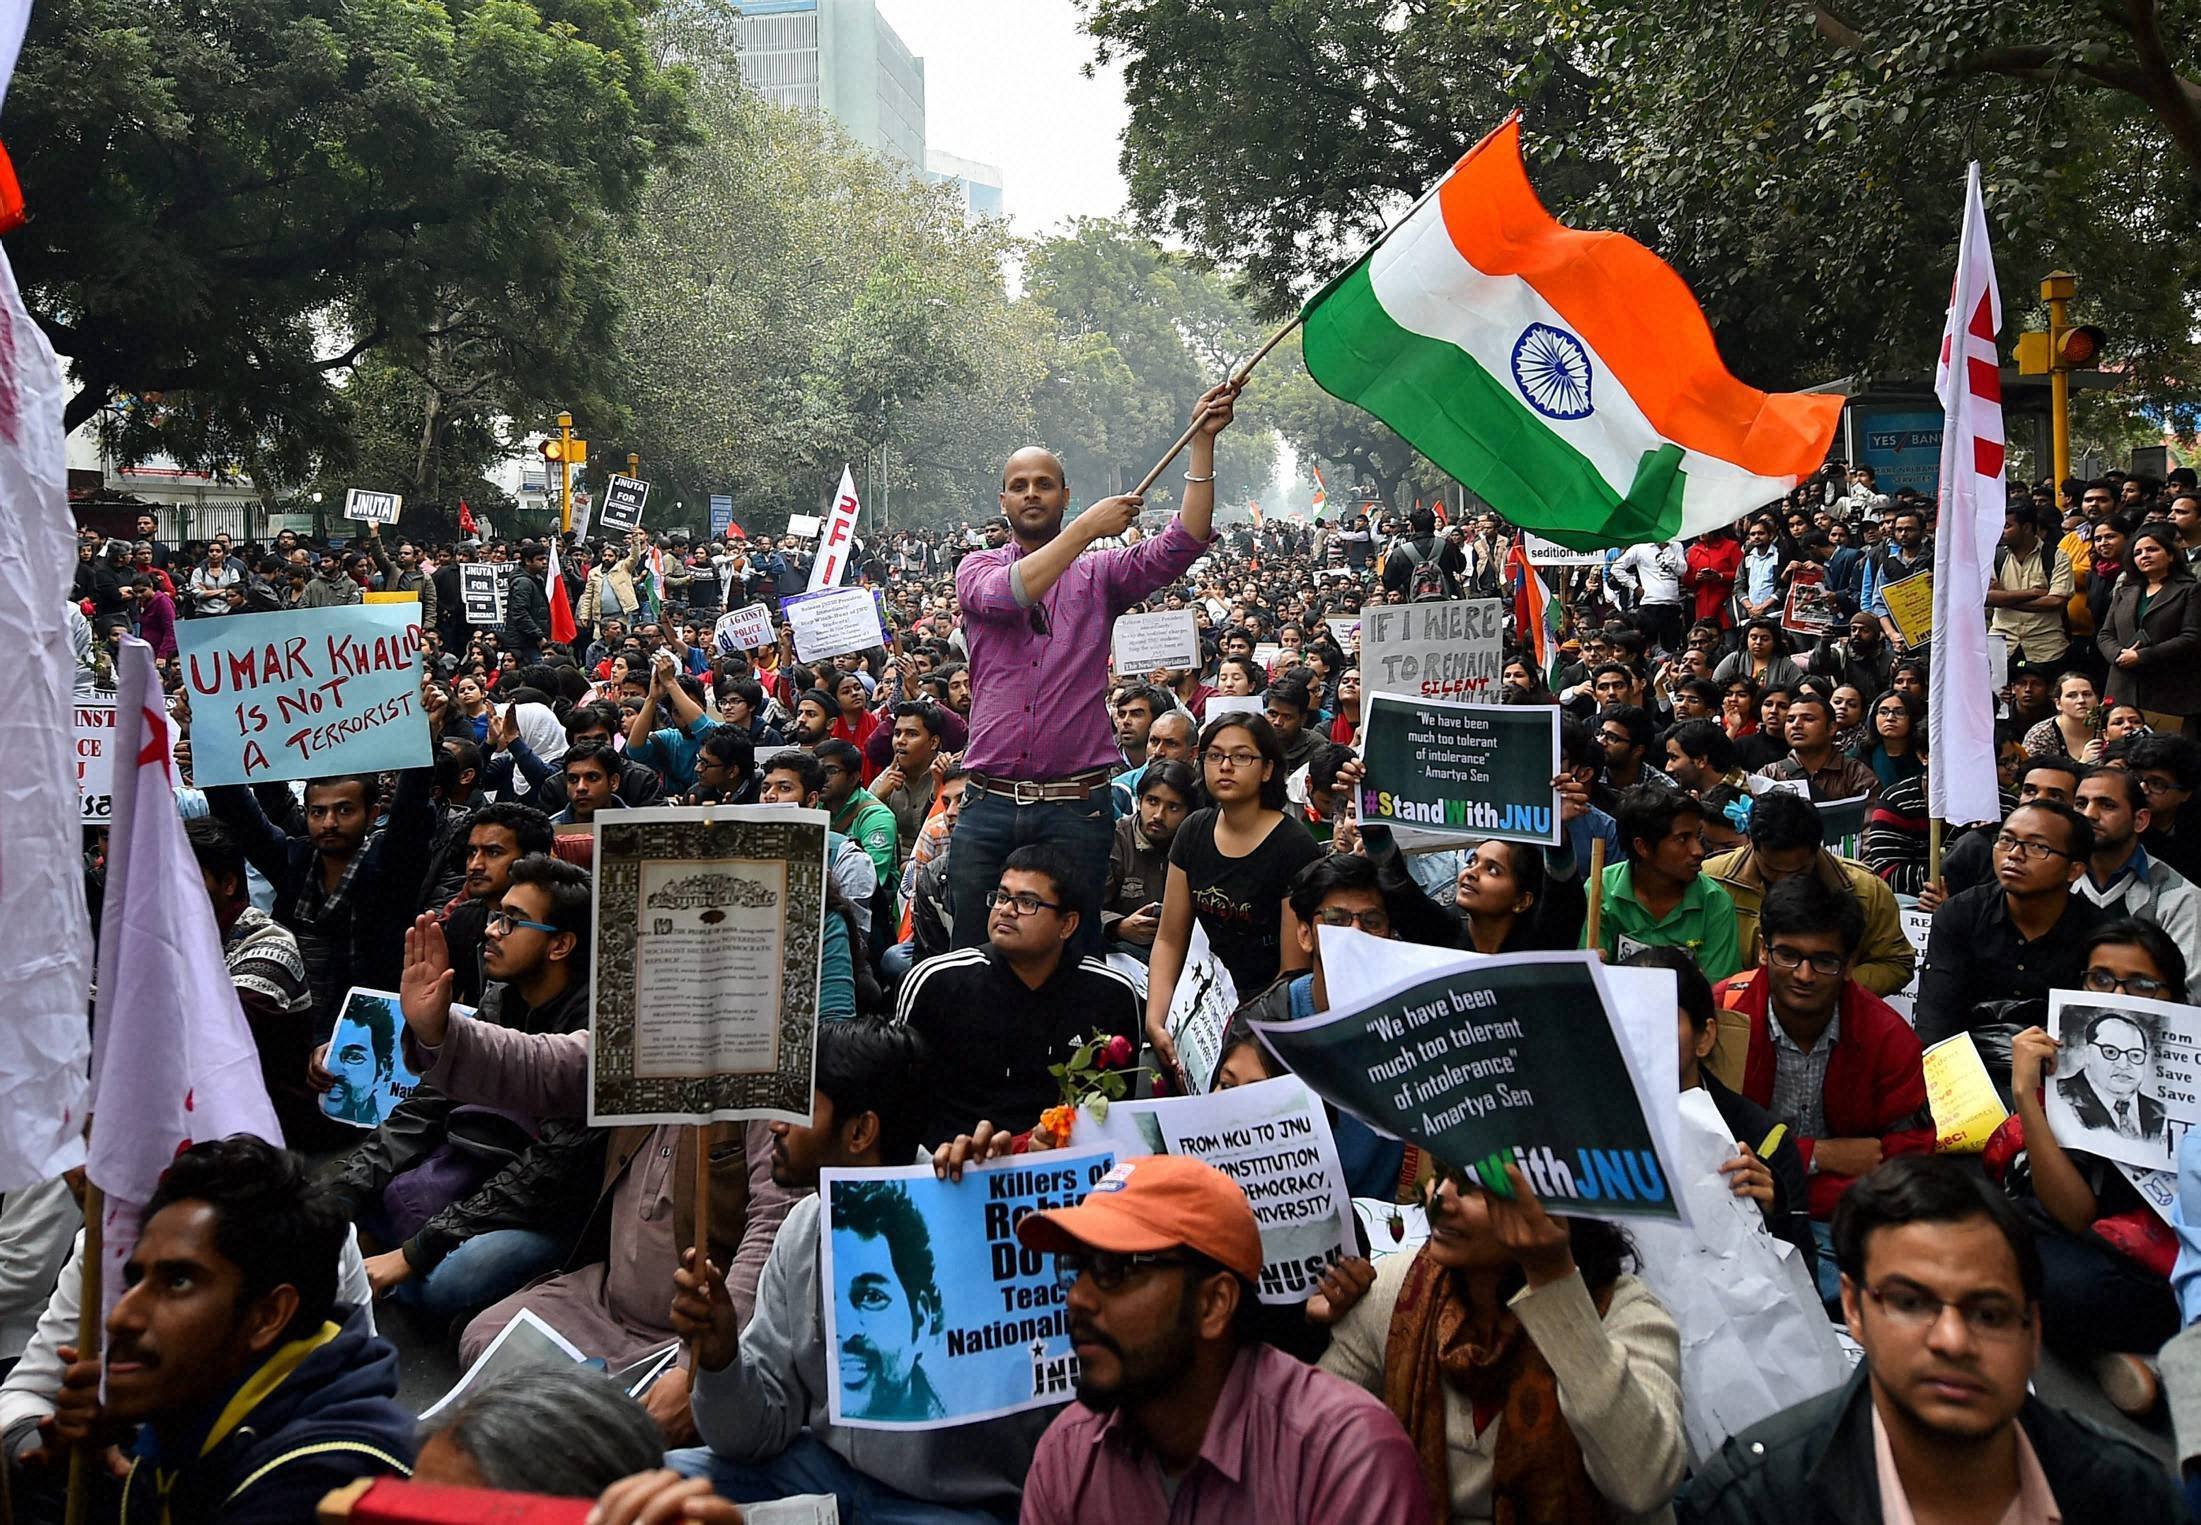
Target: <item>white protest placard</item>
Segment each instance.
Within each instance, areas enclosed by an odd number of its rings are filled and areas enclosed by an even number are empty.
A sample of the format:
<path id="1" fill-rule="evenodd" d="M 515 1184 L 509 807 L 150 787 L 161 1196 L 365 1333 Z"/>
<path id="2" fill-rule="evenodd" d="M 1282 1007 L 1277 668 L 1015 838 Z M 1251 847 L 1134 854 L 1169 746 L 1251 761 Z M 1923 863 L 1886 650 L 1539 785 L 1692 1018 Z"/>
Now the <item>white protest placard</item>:
<path id="1" fill-rule="evenodd" d="M 451 1389 L 418 1417 L 425 1421 L 468 1393 L 513 1372 L 583 1364 L 588 1358 L 574 1344 L 535 1313 L 523 1307 Z"/>
<path id="2" fill-rule="evenodd" d="M 481 627 L 501 626 L 504 622 L 507 587 L 501 568 L 497 564 L 478 562 L 462 564 L 460 568 L 462 606 L 468 624 Z"/>
<path id="3" fill-rule="evenodd" d="M 572 522 L 571 529 L 576 545 L 588 538 L 594 499 L 585 490 L 575 489 L 571 495 Z"/>
<path id="4" fill-rule="evenodd" d="M 1259 716 L 1265 714 L 1265 702 L 1260 695 L 1216 695 L 1209 696 L 1204 705 L 1204 720 L 1210 722 L 1224 716 L 1241 714 Z"/>
<path id="5" fill-rule="evenodd" d="M 2044 1085 L 2044 1113 L 2059 1144 L 2152 1172 L 2174 1170 L 2182 1137 L 2201 1117 L 2201 1008 L 2125 995 L 2057 989 L 2050 992 L 2047 1029 L 2060 1044 L 2055 1069 Z"/>
<path id="6" fill-rule="evenodd" d="M 717 650 L 728 655 L 775 644 L 771 612 L 760 603 L 748 605 L 721 615 L 714 625 L 713 642 Z"/>
<path id="7" fill-rule="evenodd" d="M 825 588 L 784 598 L 781 608 L 791 627 L 798 660 L 806 662 L 826 660 L 839 655 L 887 644 L 873 590 L 863 586 Z"/>
<path id="8" fill-rule="evenodd" d="M 396 524 L 402 505 L 402 497 L 396 493 L 351 489 L 347 489 L 345 517 L 358 521 L 381 524 Z"/>
<path id="9" fill-rule="evenodd" d="M 1370 607 L 1361 617 L 1362 646 L 1360 660 L 1364 692 L 1393 694 L 1412 698 L 1485 701 L 1498 694 L 1504 658 L 1504 605 L 1495 598 Z"/>
<path id="10" fill-rule="evenodd" d="M 1194 920 L 1182 971 L 1173 990 L 1166 1025 L 1177 1048 L 1180 1074 L 1191 1090 L 1205 1093 L 1211 1086 L 1214 1071 L 1220 1061 L 1223 1036 L 1239 999 L 1230 973 L 1211 948 L 1203 927 Z"/>
<path id="11" fill-rule="evenodd" d="M 1126 1156 L 1162 1153 L 1188 1154 L 1230 1175 L 1245 1191 L 1261 1232 L 1264 1260 L 1257 1294 L 1263 1303 L 1297 1306 L 1313 1294 L 1323 1274 L 1342 1256 L 1355 1253 L 1354 1209 L 1323 1103 L 1297 1076 L 1282 1076 L 1205 1095 L 1114 1103 L 1100 1120 L 1081 1110 L 1072 1125 L 1072 1145 L 1111 1144 Z"/>
<path id="12" fill-rule="evenodd" d="M 1529 532 L 1523 531 L 1522 538 L 1526 558 L 1532 565 L 1549 566 L 1603 566 L 1608 554 L 1605 550 L 1575 551 Z"/>
<path id="13" fill-rule="evenodd" d="M 1115 620 L 1112 633 L 1112 654 L 1115 673 L 1123 677 L 1141 675 L 1159 669 L 1196 669 L 1202 664 L 1199 637 L 1194 611 L 1188 609 L 1123 615 Z"/>
<path id="14" fill-rule="evenodd" d="M 74 750 L 81 823 L 105 823 L 112 815 L 113 745 L 116 722 L 115 705 L 78 705 L 74 706 Z"/>
<path id="15" fill-rule="evenodd" d="M 420 604 L 361 604 L 178 622 L 179 662 L 192 705 L 194 781 L 202 787 L 421 767 L 432 763 L 434 750 L 421 706 Z"/>
<path id="16" fill-rule="evenodd" d="M 820 520 L 817 515 L 795 514 L 789 516 L 787 531 L 790 535 L 805 539 L 815 538 L 819 534 Z"/>
<path id="17" fill-rule="evenodd" d="M 637 478 L 616 474 L 611 476 L 605 490 L 599 521 L 604 530 L 627 534 L 639 528 L 650 490 L 650 484 Z"/>

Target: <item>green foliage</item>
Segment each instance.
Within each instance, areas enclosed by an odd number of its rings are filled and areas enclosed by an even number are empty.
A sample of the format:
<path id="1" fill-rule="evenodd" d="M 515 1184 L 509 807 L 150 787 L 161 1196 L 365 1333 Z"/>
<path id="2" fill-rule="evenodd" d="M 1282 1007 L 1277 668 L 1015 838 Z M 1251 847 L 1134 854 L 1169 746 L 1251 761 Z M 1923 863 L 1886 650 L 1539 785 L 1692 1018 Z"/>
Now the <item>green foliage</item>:
<path id="1" fill-rule="evenodd" d="M 2201 244 L 2191 234 L 2201 215 L 2201 0 L 2072 9 L 2053 0 L 1856 0 L 1856 4 L 1755 7 L 1705 0 L 1259 0 L 1223 9 L 1192 0 L 1078 0 L 1101 54 L 1123 61 L 1133 112 L 1124 158 L 1136 210 L 1161 220 L 1207 260 L 1241 273 L 1266 311 L 1286 311 L 1349 258 L 1507 110 L 1520 109 L 1538 192 L 1571 225 L 1626 230 L 1674 263 L 1702 299 L 1731 367 L 1758 386 L 1788 388 L 1848 375 L 1916 376 L 1930 364 L 1946 300 L 1967 159 L 1982 161 L 2009 329 L 2038 324 L 2037 280 L 2058 265 L 2080 275 L 2079 317 L 2108 329 L 2124 407 L 2160 409 L 2190 432 L 2201 403 L 2189 380 L 2201 364 Z"/>
<path id="2" fill-rule="evenodd" d="M 35 10 L 4 124 L 33 218 L 9 248 L 31 306 L 73 368 L 72 428 L 123 394 L 159 394 L 159 405 L 115 411 L 105 426 L 125 459 L 163 450 L 187 463 L 238 462 L 264 479 L 295 481 L 349 459 L 355 402 L 340 383 L 353 362 L 372 352 L 423 377 L 425 391 L 516 412 L 551 396 L 596 397 L 587 352 L 614 316 L 607 255 L 662 151 L 687 137 L 679 75 L 658 68 L 644 47 L 637 0 L 448 0 L 226 0 L 214 5 L 48 0 Z"/>

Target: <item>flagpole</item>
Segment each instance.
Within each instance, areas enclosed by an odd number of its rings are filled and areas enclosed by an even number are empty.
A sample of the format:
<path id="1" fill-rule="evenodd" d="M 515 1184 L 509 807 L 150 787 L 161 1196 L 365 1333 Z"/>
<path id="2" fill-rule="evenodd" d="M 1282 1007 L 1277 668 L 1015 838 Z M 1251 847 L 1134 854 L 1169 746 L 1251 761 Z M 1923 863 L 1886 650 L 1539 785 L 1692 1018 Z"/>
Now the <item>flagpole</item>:
<path id="1" fill-rule="evenodd" d="M 84 1246 L 81 1258 L 80 1304 L 75 1342 L 79 1360 L 99 1360 L 102 1346 L 103 1260 L 103 1237 L 104 1195 L 100 1187 L 87 1179 L 83 1204 Z M 97 1448 L 89 1441 L 71 1447 L 65 1506 L 65 1525 L 84 1525 L 88 1517 L 90 1470 Z"/>
<path id="2" fill-rule="evenodd" d="M 1274 331 L 1258 349 L 1234 369 L 1227 381 L 1234 393 L 1242 389 L 1254 368 L 1303 323 L 1306 312 L 1315 299 L 1309 299 L 1290 320 Z M 1431 199 L 1438 193 L 1457 168 L 1456 163 L 1426 189 L 1414 202 L 1344 268 L 1348 272 L 1362 263 Z M 1197 416 L 1161 459 L 1132 490 L 1132 496 L 1143 496 L 1190 442 L 1200 425 L 1201 418 Z M 1318 297 L 1337 282 L 1334 278 L 1317 293 Z M 1518 114 L 1517 110 L 1506 119 L 1511 122 Z"/>
<path id="3" fill-rule="evenodd" d="M 1600 948 L 1600 933 L 1603 871 L 1605 866 L 1605 843 L 1602 835 L 1593 835 L 1591 842 L 1591 858 L 1587 902 L 1586 935 L 1585 946 L 1594 952 Z"/>

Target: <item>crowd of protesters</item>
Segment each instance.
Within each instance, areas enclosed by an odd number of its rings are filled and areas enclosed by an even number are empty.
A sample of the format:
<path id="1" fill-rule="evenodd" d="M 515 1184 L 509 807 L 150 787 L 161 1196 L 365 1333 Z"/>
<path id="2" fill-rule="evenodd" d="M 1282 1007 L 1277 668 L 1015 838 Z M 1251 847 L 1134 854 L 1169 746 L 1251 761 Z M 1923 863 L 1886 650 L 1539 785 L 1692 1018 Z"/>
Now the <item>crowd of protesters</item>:
<path id="1" fill-rule="evenodd" d="M 2144 1424 L 2201 1371 L 2180 1330 L 2201 1315 L 2200 1151 L 2166 1220 L 2115 1165 L 2056 1139 L 2043 1108 L 2051 991 L 2201 997 L 2201 506 L 2191 470 L 2013 489 L 1983 617 L 2009 659 L 1996 710 L 1999 818 L 1949 824 L 1934 871 L 1927 808 L 1930 648 L 1908 642 L 1887 590 L 1933 562 L 1934 504 L 1833 468 L 1731 529 L 1545 569 L 1566 624 L 1544 662 L 1518 625 L 1493 702 L 1560 709 L 1562 843 L 1410 851 L 1356 815 L 1364 608 L 1518 593 L 1513 529 L 1489 512 L 1424 509 L 1216 526 L 1213 458 L 1234 394 L 1204 397 L 1174 517 L 1113 497 L 1073 512 L 1060 458 L 1032 448 L 1006 462 L 998 518 L 870 537 L 846 577 L 876 587 L 891 645 L 818 661 L 714 638 L 720 613 L 804 591 L 810 551 L 793 536 L 647 534 L 560 550 L 573 639 L 554 639 L 545 539 L 164 542 L 150 513 L 130 541 L 85 534 L 73 607 L 81 698 L 102 692 L 122 633 L 153 645 L 180 732 L 178 797 L 288 1150 L 241 1137 L 185 1150 L 150 1206 L 98 1359 L 76 1350 L 79 1221 L 65 1181 L 4 1202 L 0 1430 L 23 1518 L 55 1507 L 69 1448 L 95 1450 L 95 1519 L 296 1521 L 345 1480 L 377 1474 L 594 1498 L 602 1521 L 733 1520 L 740 1502 L 831 1492 L 849 1521 L 2186 1518 L 2185 1481 L 2138 1447 L 2031 1394 L 2043 1346 Z M 819 1170 L 1048 1150 L 1056 1066 L 1097 1031 L 1179 1076 L 1166 1016 L 1198 927 L 1243 998 L 1217 1084 L 1281 1072 L 1242 1022 L 1327 1010 L 1320 927 L 1491 954 L 1588 946 L 1604 958 L 1674 971 L 1681 1087 L 1707 1091 L 1739 1144 L 1725 1169 L 1861 1349 L 1854 1380 L 1687 1465 L 1679 1337 L 1618 1226 L 1548 1213 L 1518 1172 L 1507 1196 L 1340 1113 L 1332 1125 L 1353 1194 L 1426 1203 L 1433 1235 L 1419 1253 L 1338 1264 L 1288 1330 L 1249 1316 L 1261 1255 L 1250 1206 L 1229 1178 L 1189 1160 L 1153 1161 L 1107 1202 L 1033 1216 L 1018 1236 L 1061 1266 L 1082 1371 L 1066 1408 L 911 1434 L 835 1424 L 820 1315 Z M 597 1130 L 586 1125 L 593 821 L 607 810 L 708 803 L 816 807 L 831 819 L 814 1110 L 808 1124 Z M 419 597 L 432 767 L 253 787 L 192 788 L 178 622 L 354 603 L 371 590 Z M 525 1309 L 614 1371 L 677 1337 L 683 1354 L 634 1401 L 585 1368 L 510 1377 L 418 1425 L 397 1407 L 393 1319 L 473 1360 Z M 324 1041 L 351 986 L 398 990 L 420 1089 L 363 1138 L 324 1114 L 339 1073 Z M 1978 1157 L 1937 1155 L 1923 1051 L 1969 1033 L 2012 1116 Z M 1186 669 L 1111 672 L 1109 622 L 1161 608 L 1192 610 L 1202 659 Z M 499 621 L 470 616 L 461 566 L 504 567 Z M 2110 1032 L 2108 1068 L 2161 1038 L 2130 1022 Z M 87 834 L 96 926 L 103 843 Z"/>

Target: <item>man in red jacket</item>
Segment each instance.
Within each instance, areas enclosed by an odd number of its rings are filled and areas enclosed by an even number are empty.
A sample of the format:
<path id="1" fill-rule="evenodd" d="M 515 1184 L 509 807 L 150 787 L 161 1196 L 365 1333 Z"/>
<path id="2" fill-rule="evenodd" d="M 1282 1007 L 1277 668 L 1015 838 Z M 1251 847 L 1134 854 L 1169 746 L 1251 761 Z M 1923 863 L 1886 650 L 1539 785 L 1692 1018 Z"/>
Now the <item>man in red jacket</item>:
<path id="1" fill-rule="evenodd" d="M 1900 1016 L 1850 977 L 1863 929 L 1863 912 L 1853 896 L 1832 890 L 1813 876 L 1783 880 L 1766 893 L 1760 917 L 1760 968 L 1733 975 L 1717 987 L 1718 1004 L 1748 1020 L 1748 1041 L 1739 1091 L 1789 1127 L 1805 1163 L 1809 1209 L 1822 1250 L 1821 1294 L 1839 1297 L 1828 1226 L 1843 1191 L 1889 1156 L 1932 1151 L 1936 1136 L 1928 1107 L 1920 1041 Z"/>

